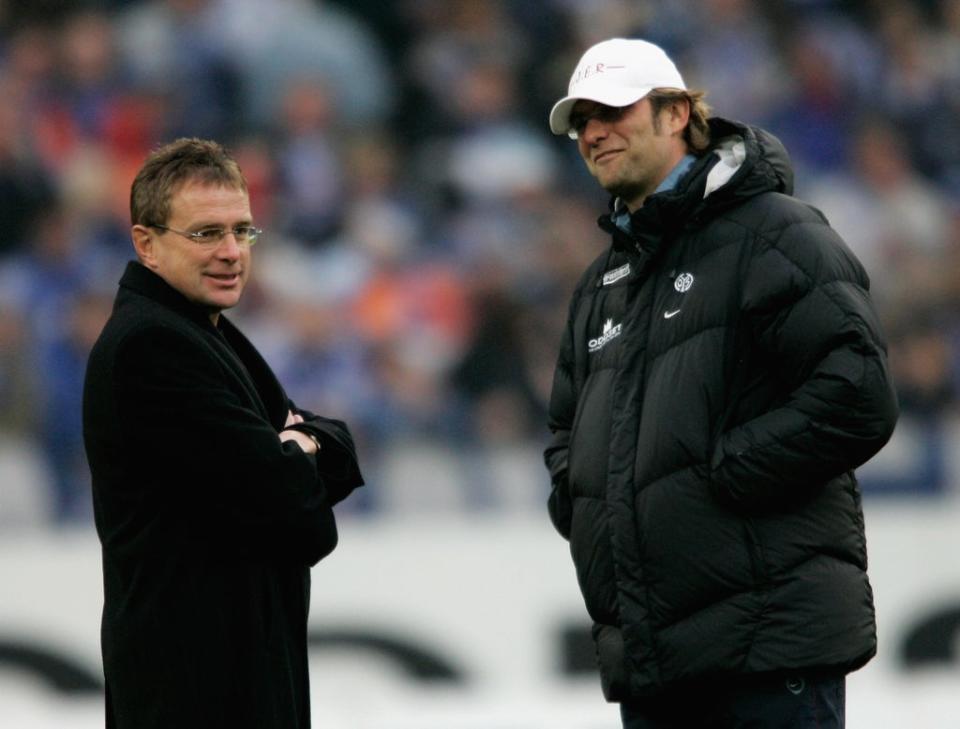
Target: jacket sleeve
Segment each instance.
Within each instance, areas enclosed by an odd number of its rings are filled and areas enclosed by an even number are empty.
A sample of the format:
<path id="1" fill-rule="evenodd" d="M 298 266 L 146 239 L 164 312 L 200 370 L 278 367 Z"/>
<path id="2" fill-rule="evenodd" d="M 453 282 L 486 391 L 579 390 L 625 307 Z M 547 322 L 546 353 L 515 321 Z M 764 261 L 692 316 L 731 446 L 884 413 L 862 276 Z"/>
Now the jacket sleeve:
<path id="1" fill-rule="evenodd" d="M 551 490 L 548 502 L 548 510 L 552 523 L 562 536 L 569 539 L 571 527 L 572 504 L 568 478 L 568 454 L 570 438 L 577 405 L 577 393 L 574 373 L 575 369 L 573 329 L 573 318 L 578 297 L 575 293 L 570 308 L 570 316 L 563 337 L 554 376 L 548 414 L 548 424 L 553 436 L 544 453 L 544 459 L 551 478 Z"/>
<path id="2" fill-rule="evenodd" d="M 166 519 L 168 527 L 185 530 L 190 538 L 206 540 L 227 551 L 271 554 L 296 563 L 313 565 L 336 546 L 337 533 L 328 495 L 318 478 L 315 458 L 303 452 L 294 441 L 281 442 L 276 429 L 241 398 L 237 381 L 209 351 L 185 334 L 166 328 L 153 328 L 131 335 L 119 348 L 113 376 L 119 423 L 126 436 L 128 472 L 135 474 L 136 499 L 144 505 L 140 518 Z"/>
<path id="3" fill-rule="evenodd" d="M 314 414 L 306 410 L 300 409 L 290 401 L 289 409 L 303 417 L 305 421 L 291 427 L 314 436 L 320 444 L 321 449 L 316 458 L 318 477 L 326 488 L 331 504 L 335 504 L 345 499 L 354 489 L 364 485 L 353 438 L 346 423 Z"/>
<path id="4" fill-rule="evenodd" d="M 741 307 L 744 321 L 754 344 L 771 368 L 770 376 L 782 382 L 786 396 L 772 408 L 720 435 L 711 462 L 711 485 L 717 498 L 729 505 L 752 509 L 782 508 L 801 500 L 826 482 L 864 463 L 888 441 L 899 414 L 878 319 L 870 299 L 866 274 L 838 236 L 823 222 L 803 222 L 786 226 L 773 244 L 761 243 L 747 271 Z"/>

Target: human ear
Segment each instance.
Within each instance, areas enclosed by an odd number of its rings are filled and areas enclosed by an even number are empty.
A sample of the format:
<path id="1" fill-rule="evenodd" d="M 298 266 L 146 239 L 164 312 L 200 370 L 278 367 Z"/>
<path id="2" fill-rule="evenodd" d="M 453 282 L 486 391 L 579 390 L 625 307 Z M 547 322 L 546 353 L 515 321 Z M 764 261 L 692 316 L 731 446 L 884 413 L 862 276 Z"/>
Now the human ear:
<path id="1" fill-rule="evenodd" d="M 156 270 L 156 259 L 154 247 L 154 239 L 147 227 L 139 224 L 131 227 L 131 237 L 137 256 L 141 263 L 152 270 Z"/>
<path id="2" fill-rule="evenodd" d="M 671 134 L 682 134 L 684 130 L 687 126 L 690 118 L 690 104 L 688 100 L 684 99 L 677 99 L 667 106 L 668 123 Z"/>

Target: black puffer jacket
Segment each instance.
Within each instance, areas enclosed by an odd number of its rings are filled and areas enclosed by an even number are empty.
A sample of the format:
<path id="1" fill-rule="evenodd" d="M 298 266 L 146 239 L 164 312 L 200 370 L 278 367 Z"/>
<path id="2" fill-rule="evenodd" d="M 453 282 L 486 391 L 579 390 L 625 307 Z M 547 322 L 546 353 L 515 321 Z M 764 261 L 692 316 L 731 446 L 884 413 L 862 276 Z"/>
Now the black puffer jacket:
<path id="1" fill-rule="evenodd" d="M 891 435 L 898 412 L 865 271 L 818 211 L 790 196 L 793 180 L 785 150 L 776 139 L 761 130 L 714 118 L 714 151 L 700 158 L 674 191 L 652 195 L 632 217 L 633 235 L 623 234 L 605 215 L 600 224 L 613 234 L 613 246 L 587 270 L 576 290 L 555 377 L 550 416 L 554 439 L 545 456 L 553 481 L 549 512 L 558 530 L 569 539 L 578 579 L 594 628 L 605 695 L 612 701 L 652 694 L 673 682 L 720 673 L 739 674 L 794 668 L 856 669 L 876 653 L 875 625 L 859 491 L 852 470 L 877 452 Z"/>

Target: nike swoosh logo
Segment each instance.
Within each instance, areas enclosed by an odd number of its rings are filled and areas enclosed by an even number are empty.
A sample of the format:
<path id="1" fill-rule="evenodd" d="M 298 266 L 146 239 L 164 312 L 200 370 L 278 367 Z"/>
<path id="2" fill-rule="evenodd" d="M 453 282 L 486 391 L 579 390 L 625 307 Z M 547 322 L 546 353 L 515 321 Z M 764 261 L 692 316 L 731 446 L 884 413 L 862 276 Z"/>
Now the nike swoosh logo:
<path id="1" fill-rule="evenodd" d="M 664 317 L 665 319 L 669 319 L 673 317 L 679 313 L 682 310 L 678 309 L 670 312 L 664 312 Z"/>

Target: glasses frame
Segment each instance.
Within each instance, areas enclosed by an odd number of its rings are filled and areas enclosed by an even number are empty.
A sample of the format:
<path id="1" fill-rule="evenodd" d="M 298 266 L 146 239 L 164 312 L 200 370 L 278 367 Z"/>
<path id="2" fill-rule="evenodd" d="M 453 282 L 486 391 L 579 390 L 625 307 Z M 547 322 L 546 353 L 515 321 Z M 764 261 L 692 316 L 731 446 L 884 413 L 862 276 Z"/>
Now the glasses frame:
<path id="1" fill-rule="evenodd" d="M 215 228 L 205 228 L 199 231 L 193 232 L 182 231 L 162 224 L 148 224 L 147 227 L 175 233 L 190 240 L 201 247 L 212 248 L 219 246 L 228 234 L 233 234 L 238 245 L 253 246 L 263 231 L 259 228 L 251 225 L 244 225 L 229 229 Z M 214 241 L 203 238 L 204 231 L 217 230 L 219 234 Z M 237 230 L 245 227 L 249 231 L 245 240 L 239 237 Z"/>

